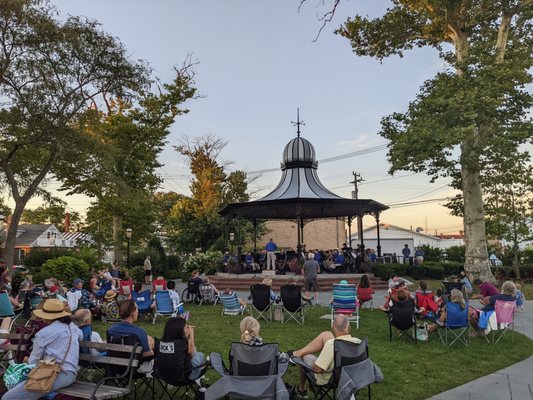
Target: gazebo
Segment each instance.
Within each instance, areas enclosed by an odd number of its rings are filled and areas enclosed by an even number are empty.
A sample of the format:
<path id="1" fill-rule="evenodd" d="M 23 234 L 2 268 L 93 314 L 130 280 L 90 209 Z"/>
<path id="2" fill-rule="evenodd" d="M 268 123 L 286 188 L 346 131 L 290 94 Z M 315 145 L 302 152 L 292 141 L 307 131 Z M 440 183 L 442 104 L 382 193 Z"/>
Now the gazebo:
<path id="1" fill-rule="evenodd" d="M 381 258 L 381 249 L 379 231 L 380 213 L 390 207 L 370 199 L 348 199 L 340 197 L 329 190 L 321 183 L 317 173 L 318 164 L 314 147 L 309 141 L 301 137 L 298 131 L 298 136 L 290 141 L 285 147 L 281 166 L 282 176 L 280 181 L 274 190 L 262 198 L 257 200 L 246 202 L 229 204 L 218 212 L 228 220 L 235 218 L 250 220 L 254 226 L 254 252 L 256 252 L 256 230 L 257 222 L 261 220 L 272 220 L 277 219 L 295 221 L 297 226 L 297 242 L 299 247 L 304 240 L 304 227 L 306 223 L 318 219 L 341 218 L 347 218 L 349 233 L 348 237 L 351 238 L 351 223 L 354 218 L 371 215 L 375 218 L 377 230 L 377 256 Z M 364 239 L 360 228 L 360 247 L 364 251 Z"/>

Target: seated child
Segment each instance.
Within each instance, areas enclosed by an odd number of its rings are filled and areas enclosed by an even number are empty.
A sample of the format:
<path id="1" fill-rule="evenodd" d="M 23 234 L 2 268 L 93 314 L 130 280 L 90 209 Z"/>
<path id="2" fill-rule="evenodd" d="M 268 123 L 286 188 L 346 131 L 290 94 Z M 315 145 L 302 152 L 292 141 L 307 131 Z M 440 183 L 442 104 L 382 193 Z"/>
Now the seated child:
<path id="1" fill-rule="evenodd" d="M 517 283 L 516 285 L 515 283 L 516 288 L 516 292 L 515 293 L 517 309 L 518 309 L 523 312 L 524 312 L 524 308 L 523 306 L 525 299 L 525 298 L 524 294 L 521 289 L 521 284 Z"/>

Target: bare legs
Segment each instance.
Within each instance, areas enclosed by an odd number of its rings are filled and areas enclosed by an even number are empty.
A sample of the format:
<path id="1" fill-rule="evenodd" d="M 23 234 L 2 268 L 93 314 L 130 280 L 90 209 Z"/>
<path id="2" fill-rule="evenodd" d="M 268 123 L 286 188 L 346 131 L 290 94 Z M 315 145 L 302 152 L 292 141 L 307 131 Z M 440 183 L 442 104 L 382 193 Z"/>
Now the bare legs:
<path id="1" fill-rule="evenodd" d="M 294 351 L 293 354 L 296 357 L 302 358 L 307 355 L 312 355 L 321 351 L 328 340 L 334 339 L 334 335 L 329 331 L 326 331 L 321 333 L 310 342 L 306 346 L 299 350 Z M 298 390 L 303 391 L 305 388 L 306 379 L 304 374 L 302 368 L 300 368 L 299 373 L 299 386 Z"/>

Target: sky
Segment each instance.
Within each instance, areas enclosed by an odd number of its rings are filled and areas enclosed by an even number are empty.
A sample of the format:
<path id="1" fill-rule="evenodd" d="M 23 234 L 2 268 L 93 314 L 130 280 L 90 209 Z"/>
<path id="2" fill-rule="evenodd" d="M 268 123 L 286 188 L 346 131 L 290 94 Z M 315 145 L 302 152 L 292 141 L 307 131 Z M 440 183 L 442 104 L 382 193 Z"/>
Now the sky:
<path id="1" fill-rule="evenodd" d="M 182 64 L 189 53 L 197 64 L 195 82 L 202 97 L 186 102 L 189 114 L 177 118 L 160 159 L 164 165 L 158 172 L 164 180 L 161 189 L 189 194 L 190 172 L 185 161 L 173 149 L 183 135 L 194 136 L 212 134 L 229 141 L 221 157 L 232 162 L 229 168 L 249 171 L 278 168 L 284 147 L 297 133 L 290 121 L 295 121 L 298 106 L 303 121 L 302 136 L 314 145 L 318 160 L 363 150 L 388 143 L 378 135 L 381 118 L 393 112 L 402 112 L 415 97 L 422 83 L 442 68 L 443 64 L 433 49 L 419 49 L 409 52 L 403 58 L 393 57 L 382 62 L 354 55 L 347 40 L 333 33 L 347 18 L 356 14 L 380 16 L 391 2 L 383 0 L 341 1 L 333 21 L 326 26 L 317 41 L 313 41 L 322 25 L 316 17 L 329 9 L 318 0 L 307 0 L 298 12 L 299 0 L 188 0 L 51 0 L 62 15 L 80 15 L 99 20 L 104 30 L 119 38 L 126 46 L 132 58 L 147 60 L 162 81 L 173 79 L 173 66 Z M 447 187 L 448 180 L 439 180 L 431 185 L 428 175 L 403 171 L 390 178 L 385 149 L 319 165 L 318 173 L 322 183 L 340 196 L 351 198 L 353 171 L 358 172 L 365 181 L 360 186 L 359 198 L 370 198 L 388 205 L 408 201 L 443 198 L 458 193 Z M 462 229 L 462 220 L 453 216 L 438 202 L 418 206 L 393 208 L 382 214 L 382 222 L 415 229 L 419 226 L 429 233 L 454 233 Z M 267 194 L 281 178 L 281 171 L 262 173 L 251 185 L 256 198 Z M 70 209 L 83 212 L 92 200 L 82 196 L 65 197 Z M 60 185 L 52 181 L 46 186 L 53 191 Z M 28 207 L 35 207 L 40 201 L 32 200 Z M 365 225 L 374 222 L 366 218 Z"/>

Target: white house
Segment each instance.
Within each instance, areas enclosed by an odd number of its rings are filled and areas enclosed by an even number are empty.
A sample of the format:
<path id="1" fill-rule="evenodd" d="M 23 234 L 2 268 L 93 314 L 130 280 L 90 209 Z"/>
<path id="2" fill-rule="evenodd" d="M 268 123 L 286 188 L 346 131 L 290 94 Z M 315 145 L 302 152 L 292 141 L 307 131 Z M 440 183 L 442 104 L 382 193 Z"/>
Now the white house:
<path id="1" fill-rule="evenodd" d="M 24 260 L 25 255 L 35 248 L 53 248 L 57 247 L 66 248 L 70 248 L 74 247 L 75 243 L 74 241 L 65 239 L 60 231 L 52 224 L 22 224 L 18 226 L 16 239 L 15 250 L 16 251 L 15 258 L 15 263 L 20 263 Z"/>
<path id="2" fill-rule="evenodd" d="M 426 245 L 442 249 L 446 249 L 453 246 L 460 246 L 464 244 L 464 239 L 449 239 L 428 235 L 424 233 L 415 231 L 390 224 L 380 223 L 380 233 L 381 251 L 382 255 L 395 253 L 401 255 L 403 249 L 406 243 L 411 250 L 411 254 L 414 254 L 414 248 L 419 246 Z M 366 248 L 377 249 L 377 226 L 372 226 L 363 230 L 363 241 Z M 354 247 L 360 242 L 357 234 L 352 235 L 352 246 Z"/>

